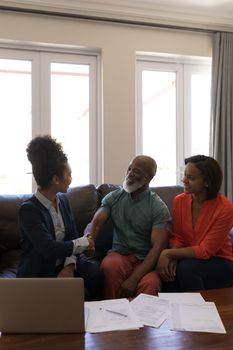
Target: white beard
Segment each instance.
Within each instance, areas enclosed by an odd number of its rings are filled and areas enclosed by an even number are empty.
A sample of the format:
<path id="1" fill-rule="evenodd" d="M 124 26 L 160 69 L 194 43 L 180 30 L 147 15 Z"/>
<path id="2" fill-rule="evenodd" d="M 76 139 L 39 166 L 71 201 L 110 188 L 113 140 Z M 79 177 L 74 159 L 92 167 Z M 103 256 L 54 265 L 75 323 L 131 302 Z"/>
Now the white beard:
<path id="1" fill-rule="evenodd" d="M 132 193 L 139 189 L 140 188 L 145 185 L 145 180 L 137 181 L 131 185 L 127 184 L 127 179 L 124 179 L 123 184 L 123 189 L 128 193 Z"/>

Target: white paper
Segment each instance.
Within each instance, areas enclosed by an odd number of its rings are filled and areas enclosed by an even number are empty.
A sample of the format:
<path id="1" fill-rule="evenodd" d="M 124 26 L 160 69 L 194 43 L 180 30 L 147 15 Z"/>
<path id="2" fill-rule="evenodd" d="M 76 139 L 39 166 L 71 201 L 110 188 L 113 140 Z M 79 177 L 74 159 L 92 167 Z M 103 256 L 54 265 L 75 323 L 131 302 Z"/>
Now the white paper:
<path id="1" fill-rule="evenodd" d="M 200 293 L 195 292 L 187 293 L 162 293 L 162 292 L 157 295 L 163 299 L 169 300 L 171 302 L 175 302 L 184 303 L 188 302 L 189 303 L 197 303 L 201 302 L 201 303 L 205 302 L 204 298 L 202 297 Z"/>
<path id="2" fill-rule="evenodd" d="M 171 303 L 171 330 L 191 331 L 200 332 L 222 333 L 226 333 L 226 331 L 219 315 L 216 307 L 213 302 L 206 302 L 202 304 L 184 303 Z"/>
<path id="3" fill-rule="evenodd" d="M 143 326 L 142 322 L 140 322 L 131 307 L 127 299 L 117 299 L 115 300 L 106 300 L 94 302 L 85 302 L 85 306 L 88 310 L 88 317 L 86 327 L 86 332 L 93 333 L 104 332 L 108 331 L 121 330 L 137 329 Z"/>
<path id="4" fill-rule="evenodd" d="M 149 295 L 145 294 L 142 293 L 130 302 L 132 308 L 142 323 L 147 326 L 150 326 L 158 328 L 166 319 L 168 317 L 169 309 L 169 302 L 168 300 L 164 300 L 156 296 Z"/>

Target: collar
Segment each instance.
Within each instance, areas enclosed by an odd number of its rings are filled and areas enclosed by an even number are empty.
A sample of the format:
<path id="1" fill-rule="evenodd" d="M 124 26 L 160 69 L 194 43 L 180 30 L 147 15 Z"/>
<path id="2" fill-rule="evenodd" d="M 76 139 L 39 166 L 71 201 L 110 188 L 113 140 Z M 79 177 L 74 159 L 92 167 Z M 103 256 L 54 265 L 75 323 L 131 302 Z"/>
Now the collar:
<path id="1" fill-rule="evenodd" d="M 150 188 L 149 187 L 147 188 L 142 192 L 138 193 L 135 197 L 132 197 L 132 193 L 127 193 L 128 195 L 131 199 L 131 200 L 136 201 L 138 201 L 142 199 L 147 196 L 147 195 L 150 191 Z"/>
<path id="2" fill-rule="evenodd" d="M 53 207 L 52 204 L 52 202 L 47 198 L 37 189 L 34 195 L 35 195 L 36 198 L 49 210 Z M 59 202 L 60 203 L 58 195 L 56 195 L 57 202 L 57 206 L 59 206 Z"/>

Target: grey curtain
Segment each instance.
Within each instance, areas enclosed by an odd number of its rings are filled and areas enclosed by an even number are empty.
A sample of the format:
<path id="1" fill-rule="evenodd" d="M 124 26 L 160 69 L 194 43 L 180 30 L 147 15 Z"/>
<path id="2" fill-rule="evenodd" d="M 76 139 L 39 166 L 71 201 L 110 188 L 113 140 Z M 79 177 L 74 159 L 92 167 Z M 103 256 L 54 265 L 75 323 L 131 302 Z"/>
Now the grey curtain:
<path id="1" fill-rule="evenodd" d="M 213 38 L 212 74 L 212 85 L 211 108 L 211 150 L 212 155 L 219 163 L 223 171 L 223 182 L 221 192 L 225 195 L 232 201 L 233 199 L 233 188 L 232 184 L 233 172 L 233 150 L 232 146 L 233 132 L 233 33 L 223 33 L 214 33 Z"/>

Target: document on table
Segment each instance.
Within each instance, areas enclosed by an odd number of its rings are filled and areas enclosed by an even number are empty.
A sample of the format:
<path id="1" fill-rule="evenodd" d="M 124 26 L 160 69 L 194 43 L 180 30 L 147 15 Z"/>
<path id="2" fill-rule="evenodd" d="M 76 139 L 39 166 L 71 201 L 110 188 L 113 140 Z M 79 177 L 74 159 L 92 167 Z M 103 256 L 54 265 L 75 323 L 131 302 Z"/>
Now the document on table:
<path id="1" fill-rule="evenodd" d="M 150 326 L 158 328 L 165 321 L 168 316 L 169 312 L 169 302 L 168 300 L 164 300 L 156 296 L 149 295 L 141 293 L 141 294 L 131 301 L 130 305 L 142 323 L 147 326 Z"/>
<path id="2" fill-rule="evenodd" d="M 121 330 L 137 329 L 143 326 L 142 322 L 138 319 L 136 315 L 132 309 L 128 300 L 126 299 L 117 299 L 115 300 L 106 300 L 94 302 L 85 302 L 85 309 L 87 309 L 88 315 L 86 326 L 86 332 L 93 333 L 104 332 L 108 331 Z"/>
<path id="3" fill-rule="evenodd" d="M 196 292 L 186 293 L 188 292 L 182 293 L 165 293 L 162 292 L 158 294 L 160 298 L 169 300 L 171 302 L 175 302 L 184 303 L 188 302 L 189 303 L 197 303 L 201 302 L 201 303 L 205 302 L 204 298 L 202 297 L 200 293 Z"/>
<path id="4" fill-rule="evenodd" d="M 171 303 L 171 330 L 190 331 L 201 332 L 222 333 L 226 333 L 226 331 L 219 315 L 216 307 L 213 302 L 205 302 L 201 304 L 185 303 Z"/>

